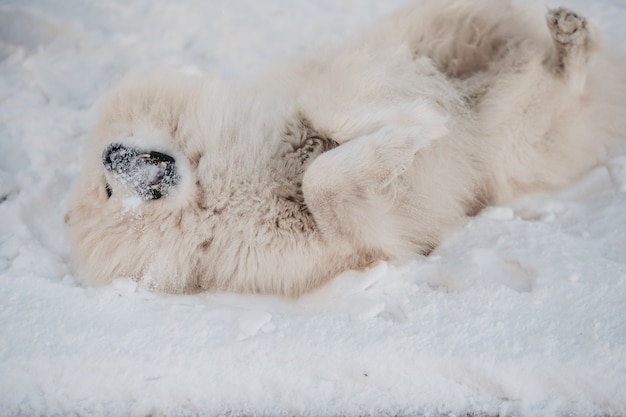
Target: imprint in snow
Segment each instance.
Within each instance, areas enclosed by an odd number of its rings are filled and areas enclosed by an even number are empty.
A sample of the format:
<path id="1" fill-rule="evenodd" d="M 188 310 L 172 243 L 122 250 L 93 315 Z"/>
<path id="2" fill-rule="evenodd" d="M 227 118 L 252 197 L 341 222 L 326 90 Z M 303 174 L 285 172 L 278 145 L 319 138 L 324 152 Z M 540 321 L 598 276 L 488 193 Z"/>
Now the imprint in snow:
<path id="1" fill-rule="evenodd" d="M 270 322 L 273 315 L 265 311 L 253 310 L 242 313 L 238 320 L 238 326 L 240 333 L 236 340 L 243 340 L 257 334 L 259 330 L 268 332 L 273 330 L 273 327 Z"/>

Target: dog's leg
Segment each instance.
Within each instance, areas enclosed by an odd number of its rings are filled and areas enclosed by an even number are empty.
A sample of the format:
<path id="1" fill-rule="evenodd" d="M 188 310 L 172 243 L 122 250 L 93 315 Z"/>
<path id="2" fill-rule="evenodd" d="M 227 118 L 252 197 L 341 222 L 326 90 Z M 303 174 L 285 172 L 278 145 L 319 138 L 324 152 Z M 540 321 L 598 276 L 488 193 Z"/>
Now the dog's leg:
<path id="1" fill-rule="evenodd" d="M 582 91 L 586 80 L 588 58 L 596 43 L 591 26 L 587 20 L 570 10 L 564 8 L 550 9 L 545 19 L 554 43 L 556 55 L 550 64 L 556 75 L 564 78 L 574 90 L 578 92 Z"/>
<path id="2" fill-rule="evenodd" d="M 309 166 L 303 177 L 303 192 L 306 204 L 313 215 L 317 226 L 324 238 L 331 241 L 347 240 L 358 248 L 371 251 L 400 250 L 403 243 L 399 241 L 402 234 L 402 224 L 393 214 L 398 182 L 405 172 L 414 162 L 416 153 L 421 149 L 428 146 L 433 139 L 424 134 L 416 135 L 414 130 L 407 130 L 403 135 L 396 129 L 384 128 L 372 134 L 356 138 L 336 148 L 321 155 Z M 439 135 L 444 134 L 446 130 L 440 130 Z"/>

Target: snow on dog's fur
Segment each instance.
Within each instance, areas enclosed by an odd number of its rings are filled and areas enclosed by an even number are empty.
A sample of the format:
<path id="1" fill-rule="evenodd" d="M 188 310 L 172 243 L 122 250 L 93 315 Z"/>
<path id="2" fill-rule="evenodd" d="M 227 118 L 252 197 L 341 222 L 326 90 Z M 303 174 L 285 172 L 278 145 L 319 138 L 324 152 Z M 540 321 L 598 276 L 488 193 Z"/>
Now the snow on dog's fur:
<path id="1" fill-rule="evenodd" d="M 519 10 L 503 0 L 451 1 L 422 1 L 390 17 L 374 30 L 341 45 L 321 49 L 299 61 L 282 64 L 248 82 L 229 83 L 216 80 L 155 77 L 121 86 L 104 104 L 102 116 L 90 138 L 84 168 L 79 177 L 67 219 L 79 265 L 92 283 L 105 284 L 118 277 L 131 277 L 156 290 L 171 292 L 214 290 L 298 295 L 318 286 L 344 270 L 365 267 L 379 260 L 406 259 L 431 252 L 450 230 L 487 205 L 505 203 L 518 196 L 569 184 L 598 162 L 599 151 L 624 129 L 626 81 L 609 50 L 602 48 L 592 23 L 565 9 L 545 11 Z"/>

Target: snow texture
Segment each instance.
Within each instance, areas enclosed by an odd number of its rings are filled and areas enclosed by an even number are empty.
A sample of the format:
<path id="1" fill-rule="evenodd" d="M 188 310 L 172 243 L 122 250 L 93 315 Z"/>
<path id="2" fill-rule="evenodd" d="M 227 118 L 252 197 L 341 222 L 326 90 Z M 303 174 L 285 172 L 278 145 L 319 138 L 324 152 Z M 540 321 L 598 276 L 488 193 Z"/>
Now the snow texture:
<path id="1" fill-rule="evenodd" d="M 99 98 L 128 72 L 171 66 L 190 73 L 221 71 L 230 80 L 255 73 L 280 58 L 295 55 L 308 47 L 343 38 L 402 4 L 404 0 L 225 1 L 81 0 L 1 0 L 0 13 L 0 416 L 358 416 L 482 416 L 626 416 L 626 146 L 605 156 L 607 161 L 574 186 L 559 192 L 530 198 L 508 207 L 489 208 L 450 236 L 430 257 L 403 264 L 380 263 L 366 272 L 346 272 L 321 289 L 297 300 L 230 294 L 167 296 L 144 292 L 130 280 L 119 279 L 105 288 L 83 287 L 73 265 L 63 220 L 70 184 L 76 176 L 87 131 L 94 122 Z M 621 0 L 562 0 L 566 6 L 600 21 L 609 40 L 626 50 L 626 4 Z"/>

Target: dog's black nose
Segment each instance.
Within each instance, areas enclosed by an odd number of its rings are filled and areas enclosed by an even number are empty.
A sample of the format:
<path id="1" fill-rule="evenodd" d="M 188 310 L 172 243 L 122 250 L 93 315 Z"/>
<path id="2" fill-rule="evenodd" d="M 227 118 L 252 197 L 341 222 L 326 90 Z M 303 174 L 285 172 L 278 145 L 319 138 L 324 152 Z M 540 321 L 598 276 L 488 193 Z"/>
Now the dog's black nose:
<path id="1" fill-rule="evenodd" d="M 120 173 L 132 164 L 132 160 L 136 158 L 138 154 L 136 150 L 127 147 L 118 143 L 113 143 L 107 147 L 103 153 L 103 157 L 102 158 L 105 168 L 111 172 L 116 173 L 114 172 Z"/>
<path id="2" fill-rule="evenodd" d="M 175 159 L 167 154 L 155 151 L 142 151 L 117 143 L 113 143 L 104 150 L 102 157 L 103 164 L 120 185 L 133 192 L 145 200 L 158 199 L 167 195 L 179 180 L 175 165 Z"/>

